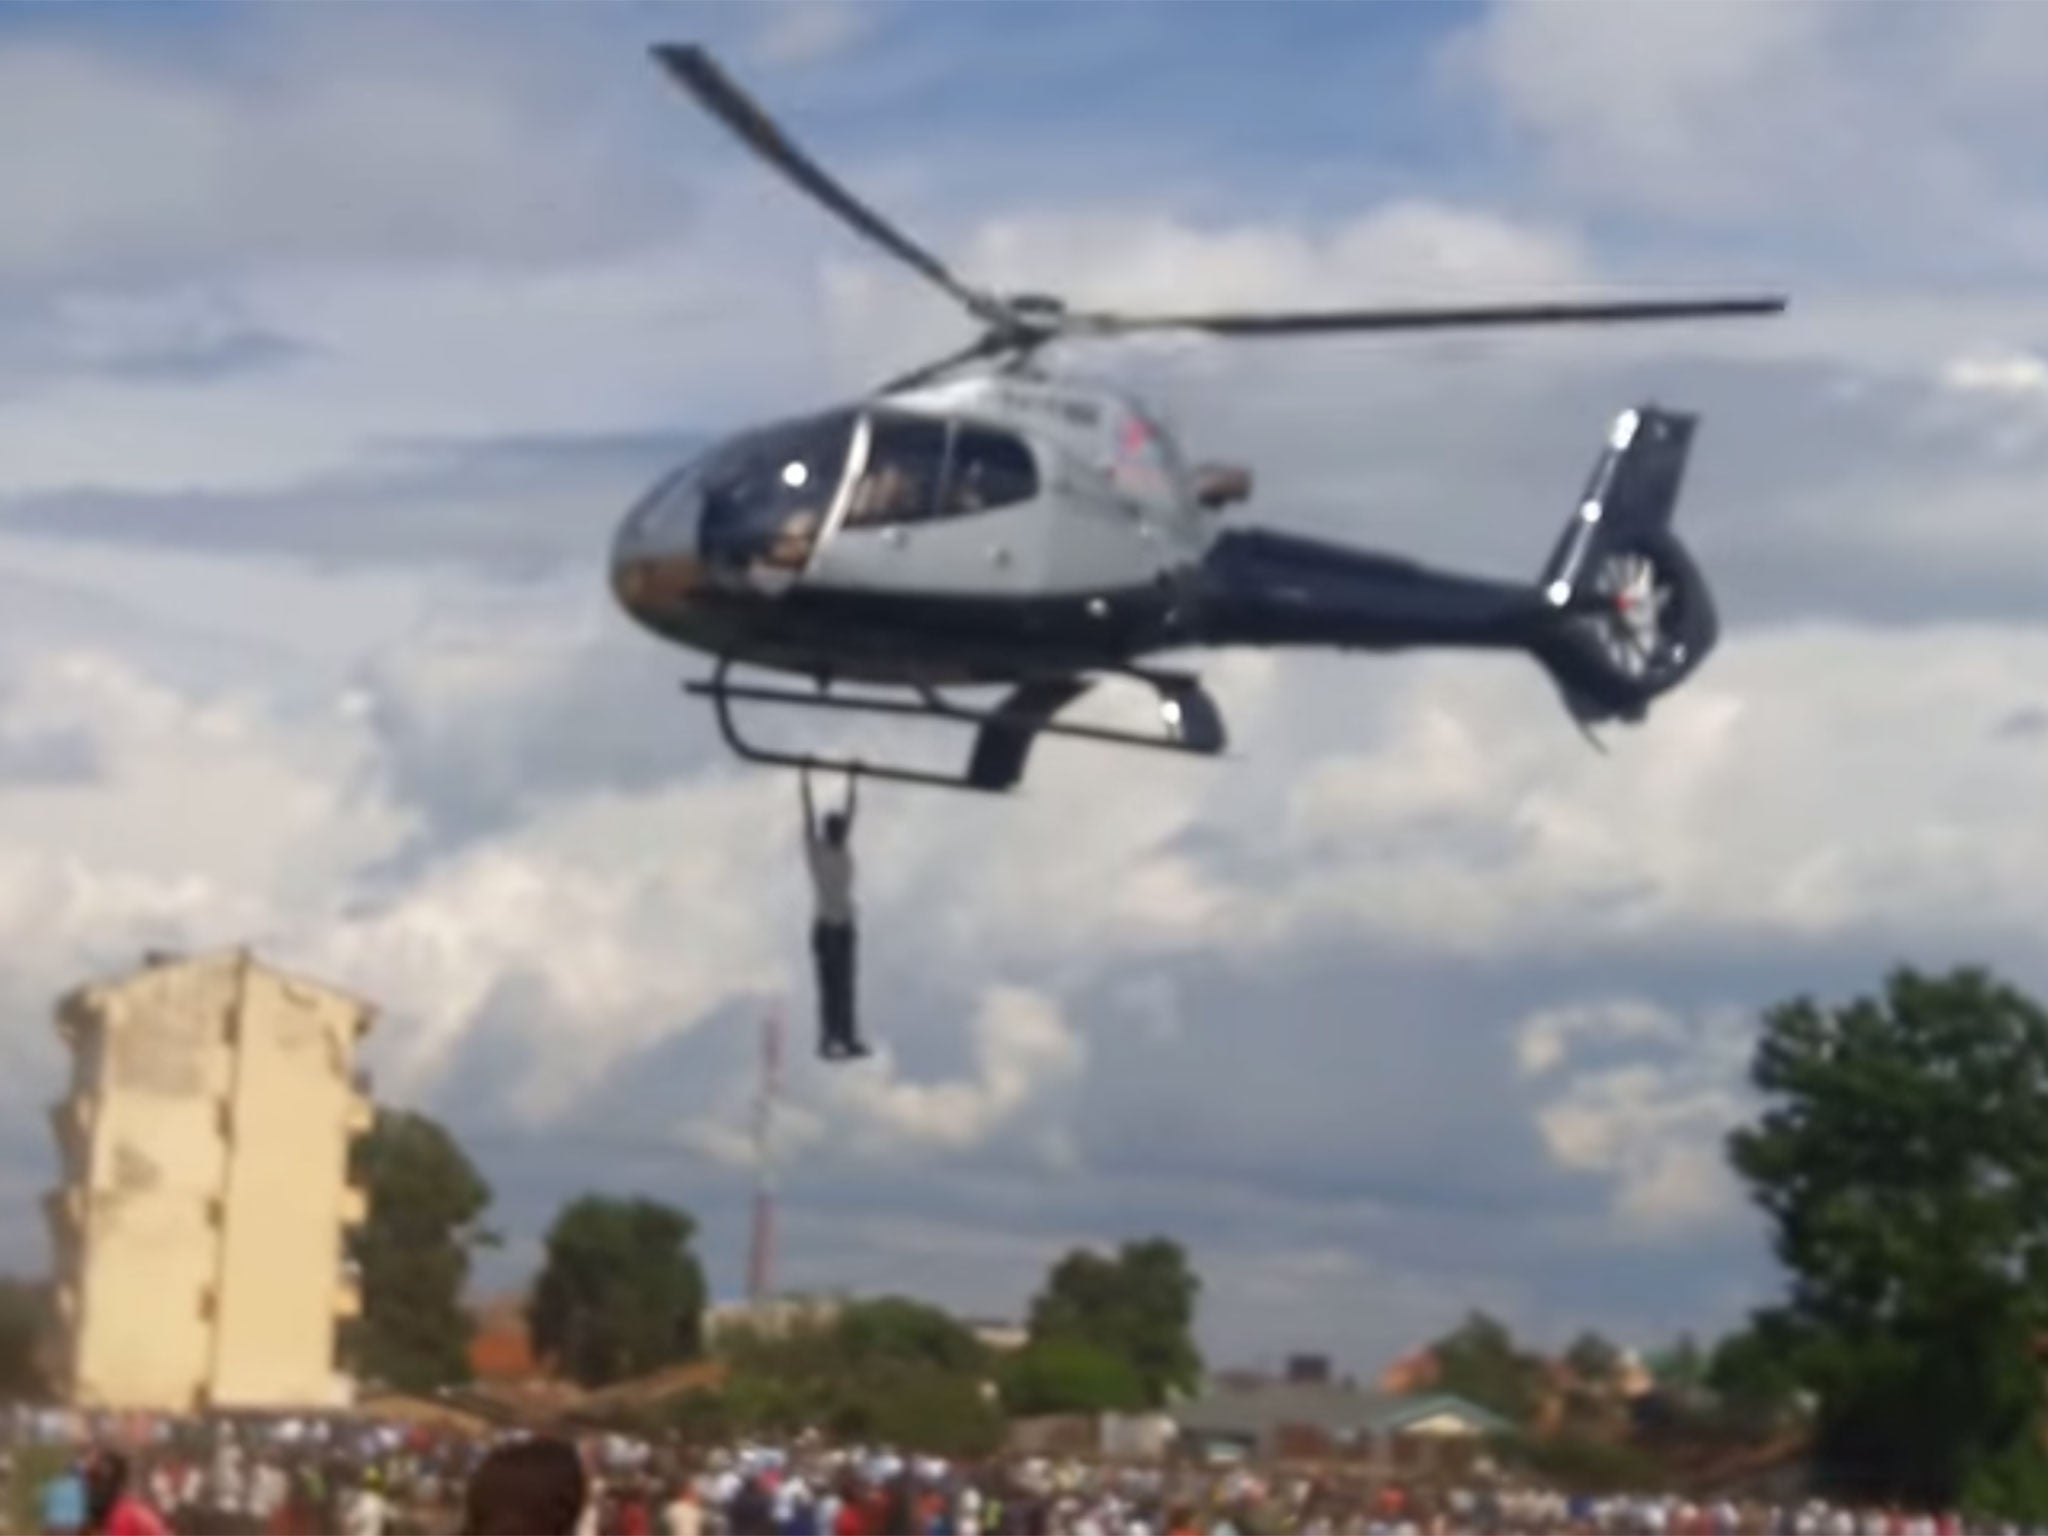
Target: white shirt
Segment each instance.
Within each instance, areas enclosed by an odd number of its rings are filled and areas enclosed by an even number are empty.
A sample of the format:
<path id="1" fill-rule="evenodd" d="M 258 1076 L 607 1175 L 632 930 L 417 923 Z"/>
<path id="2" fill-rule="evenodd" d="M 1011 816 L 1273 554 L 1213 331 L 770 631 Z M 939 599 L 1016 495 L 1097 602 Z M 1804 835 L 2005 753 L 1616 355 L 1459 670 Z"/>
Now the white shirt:
<path id="1" fill-rule="evenodd" d="M 282 1469 L 265 1462 L 258 1466 L 249 1483 L 247 1512 L 265 1521 L 282 1508 L 288 1500 L 290 1491 L 288 1479 Z"/>
<path id="2" fill-rule="evenodd" d="M 851 925 L 855 918 L 852 890 L 854 872 L 851 849 L 843 843 L 835 847 L 821 838 L 806 840 L 807 860 L 814 887 L 817 921 L 834 925 Z"/>
<path id="3" fill-rule="evenodd" d="M 359 1491 L 350 1503 L 346 1518 L 346 1536 L 383 1536 L 388 1508 L 380 1493 L 374 1489 L 365 1488 Z"/>
<path id="4" fill-rule="evenodd" d="M 663 1510 L 663 1524 L 665 1536 L 700 1536 L 704 1525 L 701 1508 L 692 1500 L 677 1499 L 670 1502 Z"/>

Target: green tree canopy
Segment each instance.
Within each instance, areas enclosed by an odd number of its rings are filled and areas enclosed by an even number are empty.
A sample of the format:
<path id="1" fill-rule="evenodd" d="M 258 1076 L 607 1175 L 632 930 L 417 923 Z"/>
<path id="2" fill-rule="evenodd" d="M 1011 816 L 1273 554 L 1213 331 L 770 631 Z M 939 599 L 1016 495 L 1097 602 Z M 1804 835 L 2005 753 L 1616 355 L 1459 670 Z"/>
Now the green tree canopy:
<path id="1" fill-rule="evenodd" d="M 1054 1338 L 1030 1343 L 1005 1362 L 1001 1377 L 1002 1398 L 1007 1411 L 1018 1416 L 1134 1411 L 1146 1405 L 1146 1387 L 1128 1361 L 1093 1344 L 1075 1339 Z"/>
<path id="2" fill-rule="evenodd" d="M 1761 1439 L 1789 1425 L 1799 1417 L 1801 1388 L 1796 1362 L 1797 1340 L 1776 1320 L 1767 1316 L 1751 1327 L 1726 1336 L 1714 1348 L 1705 1378 L 1713 1393 L 1722 1423 L 1739 1439 Z"/>
<path id="3" fill-rule="evenodd" d="M 1941 1507 L 1966 1496 L 1994 1506 L 2029 1501 L 2048 1484 L 2040 1447 L 2043 1383 L 2034 1348 L 2048 1326 L 2048 1017 L 2037 1003 L 1978 968 L 1934 976 L 1897 969 L 1880 994 L 1828 1009 L 1801 998 L 1767 1012 L 1750 1073 L 1767 1106 L 1756 1124 L 1731 1136 L 1731 1160 L 1774 1227 L 1775 1251 L 1792 1276 L 1791 1299 L 1767 1322 L 1795 1351 L 1801 1374 L 1819 1398 L 1815 1451 L 1823 1474 L 1842 1491 Z M 2048 1506 L 1991 1511 L 2038 1519 Z"/>
<path id="4" fill-rule="evenodd" d="M 595 1386 L 628 1379 L 695 1356 L 700 1346 L 705 1289 L 702 1271 L 690 1247 L 696 1224 L 686 1213 L 656 1201 L 585 1195 L 562 1208 L 546 1237 L 546 1258 L 528 1312 L 535 1346 L 581 1384 Z"/>
<path id="5" fill-rule="evenodd" d="M 890 1362 L 929 1367 L 952 1374 L 978 1377 L 988 1369 L 987 1350 L 968 1327 L 942 1309 L 902 1297 L 888 1296 L 850 1304 L 839 1313 L 835 1328 L 837 1350 L 855 1368 Z"/>
<path id="6" fill-rule="evenodd" d="M 493 1240 L 477 1224 L 490 1202 L 492 1191 L 448 1132 L 430 1117 L 380 1108 L 370 1132 L 356 1145 L 355 1176 L 367 1193 L 367 1221 L 351 1235 L 351 1256 L 359 1268 L 364 1310 L 349 1334 L 357 1369 L 364 1376 L 412 1392 L 467 1379 L 470 1322 L 461 1304 L 473 1250 Z"/>
<path id="7" fill-rule="evenodd" d="M 1688 1392 L 1704 1386 L 1707 1368 L 1707 1357 L 1692 1334 L 1684 1333 L 1669 1347 L 1653 1352 L 1646 1360 L 1646 1365 L 1659 1388 L 1667 1391 Z"/>
<path id="8" fill-rule="evenodd" d="M 1531 1422 L 1542 1400 L 1546 1371 L 1540 1356 L 1520 1350 L 1507 1326 L 1483 1312 L 1472 1312 L 1459 1327 L 1429 1346 L 1439 1366 L 1438 1385 L 1441 1390 L 1489 1409 L 1519 1426 Z"/>
<path id="9" fill-rule="evenodd" d="M 1622 1351 L 1598 1333 L 1589 1331 L 1580 1335 L 1568 1348 L 1564 1357 L 1565 1363 L 1580 1382 L 1588 1386 L 1603 1389 L 1612 1386 L 1618 1378 L 1623 1362 Z"/>
<path id="10" fill-rule="evenodd" d="M 732 1366 L 719 1415 L 722 1431 L 790 1434 L 814 1427 L 848 1439 L 879 1441 L 934 1454 L 971 1457 L 989 1453 L 1000 1442 L 1001 1418 L 987 1391 L 990 1364 L 986 1350 L 968 1329 L 944 1311 L 905 1298 L 887 1297 L 847 1304 L 828 1320 L 771 1332 L 740 1331 L 721 1341 L 719 1352 Z M 701 1418 L 706 1405 L 693 1404 L 683 1411 Z"/>
<path id="11" fill-rule="evenodd" d="M 1070 1252 L 1054 1265 L 1032 1307 L 1030 1333 L 1032 1344 L 1082 1343 L 1124 1363 L 1137 1378 L 1147 1406 L 1161 1406 L 1173 1393 L 1191 1391 L 1200 1379 L 1203 1364 L 1192 1334 L 1200 1284 L 1182 1247 L 1166 1238 L 1126 1243 L 1113 1257 L 1082 1249 Z"/>

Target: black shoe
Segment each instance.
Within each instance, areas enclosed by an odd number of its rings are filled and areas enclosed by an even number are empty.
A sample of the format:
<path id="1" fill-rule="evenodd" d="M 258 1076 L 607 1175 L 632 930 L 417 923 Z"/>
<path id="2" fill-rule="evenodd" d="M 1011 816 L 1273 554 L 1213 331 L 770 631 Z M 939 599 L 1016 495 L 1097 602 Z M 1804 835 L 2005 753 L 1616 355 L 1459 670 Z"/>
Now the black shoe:
<path id="1" fill-rule="evenodd" d="M 845 1043 L 842 1048 L 842 1054 L 846 1057 L 854 1059 L 867 1058 L 873 1054 L 872 1049 L 867 1045 L 857 1040 L 853 1040 Z"/>

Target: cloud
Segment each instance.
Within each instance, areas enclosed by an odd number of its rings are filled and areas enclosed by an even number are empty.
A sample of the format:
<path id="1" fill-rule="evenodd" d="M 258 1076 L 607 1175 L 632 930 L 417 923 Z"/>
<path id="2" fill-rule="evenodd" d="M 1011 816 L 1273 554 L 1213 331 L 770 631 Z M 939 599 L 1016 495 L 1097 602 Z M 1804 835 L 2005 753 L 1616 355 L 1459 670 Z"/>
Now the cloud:
<path id="1" fill-rule="evenodd" d="M 770 67 L 812 66 L 841 57 L 874 32 L 881 8 L 875 0 L 857 4 L 849 0 L 790 0 L 770 8 L 751 44 L 752 56 Z"/>
<path id="2" fill-rule="evenodd" d="M 1741 1085 L 1751 1040 L 1747 1019 L 1732 1011 L 1690 1020 L 1641 999 L 1625 999 L 1543 1011 L 1523 1021 L 1516 1038 L 1524 1070 L 1546 1080 L 1546 1097 L 1536 1115 L 1544 1145 L 1558 1168 L 1603 1178 L 1611 1186 L 1614 1216 L 1628 1232 L 1664 1239 L 1726 1220 L 1740 1209 L 1739 1195 L 1725 1162 L 1723 1140 L 1749 1107 Z M 1630 1058 L 1589 1066 L 1579 1058 L 1594 1053 Z"/>
<path id="3" fill-rule="evenodd" d="M 2032 397 L 2048 393 L 2048 362 L 2030 352 L 2000 352 L 1958 356 L 1942 370 L 1942 382 L 1949 388 L 1962 393 L 1978 393 L 1996 396 Z"/>
<path id="4" fill-rule="evenodd" d="M 961 1151 L 975 1146 L 1006 1126 L 1050 1086 L 1072 1078 L 1086 1063 L 1086 1047 L 1049 999 L 1022 988 L 998 988 L 983 996 L 971 1025 L 975 1069 L 969 1078 L 932 1082 L 902 1078 L 885 1055 L 879 1070 L 848 1073 L 833 1077 L 828 1100 L 846 1113 L 855 1137 L 879 1137 L 895 1148 Z"/>
<path id="5" fill-rule="evenodd" d="M 2031 765 L 1984 744 L 1982 723 L 2037 699 L 2028 658 L 2044 644 L 2039 632 L 1813 627 L 1732 638 L 1719 658 L 1605 761 L 1539 724 L 1551 705 L 1534 679 L 1454 661 L 1425 663 L 1383 719 L 1389 732 L 1376 749 L 1329 756 L 1299 779 L 1274 834 L 1260 840 L 1280 890 L 1227 904 L 1225 922 L 1241 939 L 1342 923 L 1416 942 L 1490 951 L 1559 941 L 1592 947 L 1700 930 L 1821 934 L 1896 923 L 1919 924 L 1924 935 L 2022 928 L 2044 894 L 2038 873 L 2045 850 L 2018 833 Z M 1898 756 L 1889 745 L 1908 738 L 1957 746 Z M 1883 763 L 1883 771 L 1846 772 L 1850 762 Z"/>
<path id="6" fill-rule="evenodd" d="M 203 67 L 177 49 L 145 56 L 52 33 L 0 40 L 0 91 L 10 103 L 11 143 L 35 150 L 0 155 L 0 201 L 10 212 L 0 236 L 0 280 L 130 281 L 174 270 L 215 273 L 270 262 L 387 261 L 396 255 L 517 257 L 591 249 L 639 226 L 621 151 L 596 131 L 597 119 L 526 81 L 512 42 L 457 38 L 434 24 L 359 15 L 261 19 L 241 34 L 243 47 Z M 246 47 L 259 34 L 270 46 Z"/>
<path id="7" fill-rule="evenodd" d="M 1653 1004 L 1637 1000 L 1621 1000 L 1602 1005 L 1565 1007 L 1537 1012 L 1524 1021 L 1517 1033 L 1518 1066 L 1527 1077 L 1553 1073 L 1581 1043 L 1606 1044 L 1621 1041 L 1667 1041 L 1682 1037 L 1682 1025 L 1667 1012 Z"/>
<path id="8" fill-rule="evenodd" d="M 2036 706 L 2023 706 L 2000 719 L 1993 728 L 1993 735 L 2000 740 L 2022 742 L 2038 740 L 2048 735 L 2048 707 Z"/>
<path id="9" fill-rule="evenodd" d="M 0 378 L 0 393 L 22 393 L 57 380 L 101 377 L 174 383 L 190 383 L 282 368 L 305 355 L 306 349 L 284 333 L 254 322 L 232 298 L 216 290 L 192 288 L 145 292 L 57 294 L 45 304 L 0 305 L 0 333 L 7 340 L 7 357 Z"/>
<path id="10" fill-rule="evenodd" d="M 682 783 L 697 756 L 699 714 L 675 687 L 681 658 L 639 640 L 594 581 L 578 579 L 525 587 L 506 600 L 454 605 L 360 660 L 347 695 L 378 743 L 377 767 L 392 797 L 419 808 L 429 853 L 512 828 L 564 798 L 653 790 Z"/>
<path id="11" fill-rule="evenodd" d="M 772 261 L 742 263 L 712 241 L 700 247 L 510 273 L 455 266 L 277 276 L 241 286 L 236 313 L 244 330 L 288 336 L 299 351 L 290 369 L 164 377 L 135 372 L 54 373 L 17 386 L 0 404 L 0 495 L 30 496 L 87 490 L 179 496 L 286 493 L 362 484 L 370 474 L 415 468 L 422 447 L 535 447 L 553 439 L 571 453 L 593 440 L 631 443 L 697 435 L 704 426 L 778 408 L 764 381 L 806 332 L 804 308 Z"/>
<path id="12" fill-rule="evenodd" d="M 1512 1 L 1490 7 L 1447 47 L 1441 64 L 1449 78 L 1476 90 L 1563 189 L 1600 207 L 1649 214 L 1667 224 L 1749 228 L 1794 249 L 1817 240 L 1837 265 L 1853 268 L 1906 261 L 1963 271 L 2037 266 L 2048 254 L 2048 213 L 2017 144 L 2040 123 L 2043 30 L 2039 18 L 1992 6 L 1959 17 L 1934 6 L 1892 7 L 1881 22 L 1853 10 L 1822 5 L 1691 4 L 1673 7 L 1562 7 Z"/>

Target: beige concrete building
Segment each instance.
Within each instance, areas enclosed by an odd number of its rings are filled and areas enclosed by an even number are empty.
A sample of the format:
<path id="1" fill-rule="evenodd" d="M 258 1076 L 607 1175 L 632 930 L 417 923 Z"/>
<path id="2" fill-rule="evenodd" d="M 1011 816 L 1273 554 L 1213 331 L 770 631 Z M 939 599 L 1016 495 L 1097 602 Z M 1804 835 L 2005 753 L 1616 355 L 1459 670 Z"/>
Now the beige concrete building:
<path id="1" fill-rule="evenodd" d="M 348 1182 L 349 1147 L 372 1120 L 353 1055 L 373 1016 L 367 1005 L 324 986 L 278 973 L 239 950 L 190 958 L 156 957 L 127 977 L 85 986 L 61 1000 L 57 1026 L 74 1053 L 72 1091 L 51 1110 L 65 1183 L 48 1201 L 70 1399 L 79 1406 L 179 1411 L 202 1407 L 309 1407 L 346 1404 L 350 1385 L 335 1367 L 336 1324 L 360 1305 L 344 1271 L 345 1233 L 365 1215 L 363 1194 Z"/>

